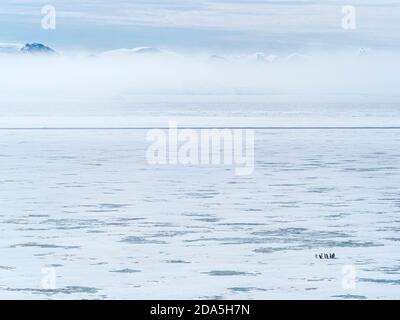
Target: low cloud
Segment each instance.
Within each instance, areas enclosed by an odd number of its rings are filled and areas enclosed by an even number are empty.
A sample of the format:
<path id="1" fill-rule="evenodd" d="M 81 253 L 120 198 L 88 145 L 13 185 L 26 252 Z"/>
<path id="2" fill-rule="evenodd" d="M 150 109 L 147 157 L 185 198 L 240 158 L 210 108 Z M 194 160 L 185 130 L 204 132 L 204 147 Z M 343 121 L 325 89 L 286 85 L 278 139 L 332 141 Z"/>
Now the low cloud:
<path id="1" fill-rule="evenodd" d="M 4 101 L 21 100 L 28 102 L 32 100 L 71 99 L 75 100 L 100 99 L 126 99 L 138 95 L 240 95 L 297 94 L 311 96 L 315 95 L 334 94 L 397 95 L 400 70 L 400 60 L 397 54 L 384 53 L 359 56 L 341 53 L 308 57 L 297 55 L 289 57 L 271 57 L 260 55 L 239 56 L 235 57 L 184 56 L 164 54 L 140 55 L 72 56 L 48 56 L 4 55 L 0 56 L 0 99 Z"/>

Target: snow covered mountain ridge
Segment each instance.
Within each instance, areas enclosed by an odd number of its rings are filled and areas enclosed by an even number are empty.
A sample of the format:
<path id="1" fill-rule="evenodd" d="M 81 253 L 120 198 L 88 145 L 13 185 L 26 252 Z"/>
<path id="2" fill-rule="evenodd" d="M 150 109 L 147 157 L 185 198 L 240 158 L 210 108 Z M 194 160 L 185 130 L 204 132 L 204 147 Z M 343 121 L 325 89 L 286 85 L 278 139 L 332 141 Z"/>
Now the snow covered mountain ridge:
<path id="1" fill-rule="evenodd" d="M 57 52 L 56 51 L 49 47 L 43 44 L 39 43 L 26 43 L 25 45 L 17 44 L 0 43 L 0 54 L 19 54 L 23 53 L 34 54 L 54 54 Z"/>
<path id="2" fill-rule="evenodd" d="M 237 60 L 263 62 L 269 63 L 283 61 L 281 62 L 296 61 L 307 61 L 311 56 L 295 52 L 290 54 L 282 55 L 269 54 L 262 52 L 254 52 L 256 53 L 238 54 L 227 54 L 223 55 L 210 53 L 209 55 L 199 54 L 189 54 L 192 56 L 197 56 L 216 61 L 239 61 Z M 175 52 L 154 47 L 150 47 L 142 46 L 144 47 L 124 48 L 115 49 L 88 55 L 90 57 L 120 58 L 156 56 L 172 57 L 185 56 Z M 21 44 L 11 43 L 0 43 L 0 54 L 20 54 L 49 55 L 58 54 L 55 50 L 41 43 L 34 42 L 32 43 Z M 360 57 L 371 55 L 372 50 L 368 48 L 360 48 L 352 53 L 353 56 Z"/>

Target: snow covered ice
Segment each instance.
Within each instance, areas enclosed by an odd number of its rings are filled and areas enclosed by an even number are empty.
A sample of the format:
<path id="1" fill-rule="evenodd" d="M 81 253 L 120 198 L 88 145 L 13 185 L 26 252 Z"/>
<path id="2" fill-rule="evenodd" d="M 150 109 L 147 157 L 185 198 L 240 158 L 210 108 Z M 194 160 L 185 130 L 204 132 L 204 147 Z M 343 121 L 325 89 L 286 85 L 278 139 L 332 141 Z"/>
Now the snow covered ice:
<path id="1" fill-rule="evenodd" d="M 46 130 L 2 129 L 0 141 L 1 183 L 0 242 L 0 296 L 6 298 L 149 298 L 221 298 L 225 299 L 248 298 L 398 298 L 399 257 L 398 252 L 399 233 L 400 131 L 392 129 L 257 129 L 256 134 L 256 159 L 254 175 L 236 178 L 229 166 L 149 166 L 145 159 L 146 148 L 145 129 L 88 129 Z M 343 289 L 342 268 L 347 265 L 355 266 L 356 274 L 356 288 L 351 290 Z M 55 268 L 56 287 L 48 289 L 42 287 L 42 268 Z M 323 252 L 335 252 L 336 259 L 316 259 L 314 255 Z"/>

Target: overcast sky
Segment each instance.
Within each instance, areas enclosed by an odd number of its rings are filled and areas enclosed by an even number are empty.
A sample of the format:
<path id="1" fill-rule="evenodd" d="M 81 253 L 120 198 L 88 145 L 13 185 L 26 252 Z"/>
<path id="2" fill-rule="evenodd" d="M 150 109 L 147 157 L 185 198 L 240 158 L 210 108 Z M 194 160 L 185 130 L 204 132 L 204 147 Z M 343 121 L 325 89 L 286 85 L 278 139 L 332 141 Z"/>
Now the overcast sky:
<path id="1" fill-rule="evenodd" d="M 100 50 L 124 47 L 147 46 L 186 50 L 241 51 L 262 51 L 272 53 L 284 51 L 303 51 L 365 47 L 377 49 L 400 49 L 400 0 L 355 0 L 351 1 L 329 0 L 318 1 L 304 0 L 293 1 L 277 0 L 273 1 L 263 0 L 115 0 L 57 0 L 53 1 L 29 0 L 0 0 L 0 42 L 17 42 L 22 43 L 36 41 L 43 42 L 58 49 L 77 49 Z M 41 8 L 49 3 L 57 9 L 57 28 L 51 32 L 41 29 Z M 341 26 L 343 5 L 354 5 L 357 11 L 357 30 L 344 30 Z"/>

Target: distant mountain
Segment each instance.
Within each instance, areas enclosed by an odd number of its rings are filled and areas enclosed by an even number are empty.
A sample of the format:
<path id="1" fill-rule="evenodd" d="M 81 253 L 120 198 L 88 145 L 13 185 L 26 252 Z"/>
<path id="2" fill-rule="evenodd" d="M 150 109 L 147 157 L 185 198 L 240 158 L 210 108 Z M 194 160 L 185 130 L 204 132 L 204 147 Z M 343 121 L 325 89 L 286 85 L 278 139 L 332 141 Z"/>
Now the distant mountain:
<path id="1" fill-rule="evenodd" d="M 148 54 L 161 53 L 161 50 L 157 48 L 151 47 L 139 47 L 131 49 L 131 53 L 138 54 Z"/>
<path id="2" fill-rule="evenodd" d="M 293 53 L 287 56 L 279 56 L 263 53 L 265 52 L 257 52 L 253 53 L 234 55 L 222 55 L 212 54 L 208 56 L 208 59 L 216 61 L 225 61 L 229 62 L 242 61 L 253 61 L 263 63 L 290 62 L 301 62 L 310 60 L 311 56 L 298 53 Z M 91 58 L 104 57 L 113 57 L 120 58 L 138 56 L 152 56 L 175 57 L 183 57 L 183 55 L 170 51 L 153 47 L 148 47 L 143 46 L 129 49 L 123 48 L 106 51 L 96 54 L 92 53 L 87 56 Z M 21 44 L 15 43 L 0 43 L 0 55 L 3 54 L 11 55 L 16 54 L 43 55 L 54 55 L 58 54 L 55 50 L 41 43 L 34 42 L 32 43 Z M 370 48 L 359 48 L 357 52 L 353 53 L 353 56 L 362 57 L 370 56 L 373 52 Z"/>
<path id="3" fill-rule="evenodd" d="M 107 56 L 127 56 L 142 55 L 146 55 L 167 54 L 173 54 L 172 52 L 166 51 L 153 47 L 135 47 L 137 48 L 127 49 L 117 49 L 104 52 L 100 55 Z"/>
<path id="4" fill-rule="evenodd" d="M 41 54 L 55 54 L 56 52 L 52 49 L 40 43 L 27 43 L 27 44 L 20 49 L 20 50 L 22 53 Z"/>
<path id="5" fill-rule="evenodd" d="M 225 61 L 226 59 L 225 57 L 218 55 L 214 54 L 210 56 L 210 59 L 215 60 Z"/>
<path id="6" fill-rule="evenodd" d="M 0 43 L 0 54 L 22 54 L 20 53 L 27 54 L 55 54 L 56 52 L 52 49 L 40 43 L 28 43 L 24 45 L 18 44 L 17 44 Z"/>
<path id="7" fill-rule="evenodd" d="M 309 56 L 298 53 L 293 53 L 289 55 L 285 58 L 285 61 L 290 62 L 297 62 L 306 61 L 310 59 L 310 57 Z"/>

